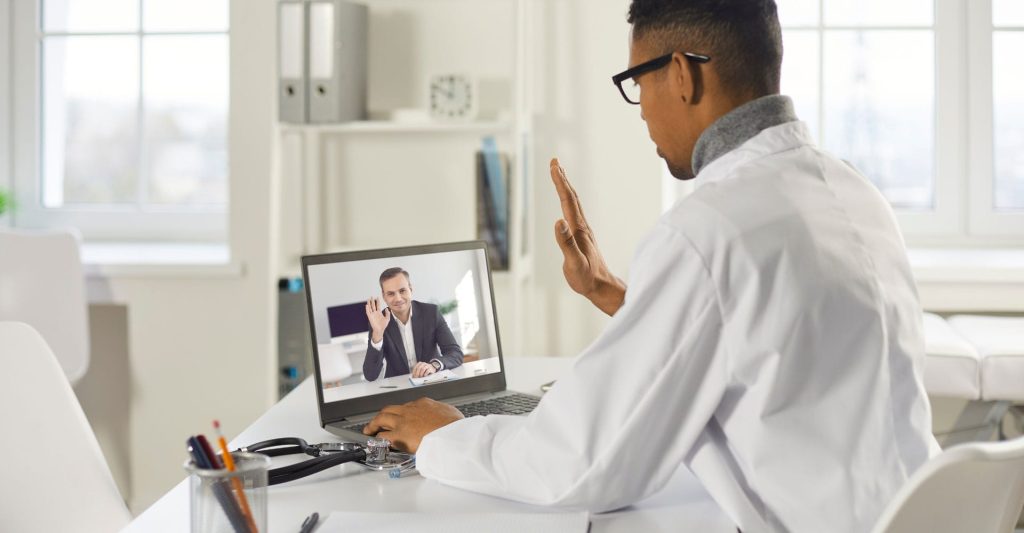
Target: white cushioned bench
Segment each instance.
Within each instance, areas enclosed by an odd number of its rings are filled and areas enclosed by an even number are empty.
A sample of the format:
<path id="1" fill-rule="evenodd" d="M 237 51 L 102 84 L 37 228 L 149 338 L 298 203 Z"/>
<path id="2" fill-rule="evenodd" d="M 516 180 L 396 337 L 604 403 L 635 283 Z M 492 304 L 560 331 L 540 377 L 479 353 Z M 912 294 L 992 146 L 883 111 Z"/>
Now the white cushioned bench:
<path id="1" fill-rule="evenodd" d="M 970 401 L 954 425 L 954 432 L 943 442 L 944 446 L 971 440 L 986 440 L 996 430 L 1001 431 L 1001 420 L 1014 403 L 1024 403 L 1024 318 L 957 315 L 945 320 L 937 315 L 926 312 L 923 319 L 926 350 L 924 377 L 925 386 L 929 395 L 964 399 Z"/>

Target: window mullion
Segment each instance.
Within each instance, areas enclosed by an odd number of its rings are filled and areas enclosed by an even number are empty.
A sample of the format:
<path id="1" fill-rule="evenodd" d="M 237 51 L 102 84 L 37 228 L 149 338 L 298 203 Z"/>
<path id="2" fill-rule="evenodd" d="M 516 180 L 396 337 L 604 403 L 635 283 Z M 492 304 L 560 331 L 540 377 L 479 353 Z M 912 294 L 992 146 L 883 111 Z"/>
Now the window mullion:
<path id="1" fill-rule="evenodd" d="M 925 237 L 962 238 L 965 234 L 965 219 L 964 182 L 967 166 L 968 125 L 966 112 L 967 86 L 965 44 L 965 23 L 963 15 L 966 0 L 936 0 L 933 25 L 935 78 L 934 85 L 933 133 L 935 142 L 934 203 L 932 221 L 925 221 L 923 231 L 917 232 Z"/>
<path id="2" fill-rule="evenodd" d="M 992 20 L 992 6 L 990 0 L 974 0 L 973 10 L 968 10 L 965 17 L 967 25 L 967 49 L 969 68 L 966 76 L 970 81 L 968 99 L 970 140 L 969 153 L 969 172 L 965 177 L 968 186 L 966 197 L 969 215 L 969 226 L 971 233 L 986 233 L 985 221 L 992 208 L 992 201 L 994 170 L 993 100 L 992 87 L 993 80 L 992 47 L 993 31 Z"/>
<path id="3" fill-rule="evenodd" d="M 13 82 L 11 83 L 13 71 L 13 58 L 11 53 L 13 38 L 11 29 L 12 23 L 13 10 L 9 0 L 0 0 L 0 190 L 8 192 L 12 190 L 13 162 L 12 154 L 13 120 L 12 111 L 14 107 L 12 103 Z"/>
<path id="4" fill-rule="evenodd" d="M 146 152 L 145 133 L 144 83 L 145 73 L 144 56 L 145 52 L 144 45 L 144 33 L 143 28 L 145 1 L 139 0 L 138 18 L 138 29 L 137 33 L 138 45 L 138 70 L 137 121 L 138 135 L 137 158 L 138 164 L 137 171 L 136 210 L 145 212 L 145 206 L 148 199 L 148 181 L 146 173 L 147 156 Z"/>
<path id="5" fill-rule="evenodd" d="M 824 147 L 824 134 L 826 127 L 825 96 L 825 44 L 824 21 L 824 0 L 819 0 L 817 32 L 818 42 L 818 89 L 817 93 L 818 101 L 818 122 L 817 141 L 818 145 Z"/>

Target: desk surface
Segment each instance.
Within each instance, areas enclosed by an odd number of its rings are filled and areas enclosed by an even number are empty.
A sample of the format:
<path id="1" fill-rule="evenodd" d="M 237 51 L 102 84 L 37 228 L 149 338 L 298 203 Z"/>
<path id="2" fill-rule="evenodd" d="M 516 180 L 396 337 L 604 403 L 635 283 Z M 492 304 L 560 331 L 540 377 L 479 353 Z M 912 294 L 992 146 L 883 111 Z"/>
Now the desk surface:
<path id="1" fill-rule="evenodd" d="M 316 510 L 323 518 L 333 510 L 364 511 L 396 511 L 438 513 L 520 512 L 542 512 L 546 509 L 451 488 L 417 475 L 392 480 L 379 473 L 368 471 L 357 465 L 342 465 L 301 480 L 269 488 L 268 531 L 277 532 L 297 531 L 304 518 Z M 735 532 L 735 527 L 687 470 L 681 467 L 662 491 L 624 510 L 592 516 L 592 532 L 639 531 L 653 532 L 666 531 Z M 319 427 L 313 379 L 307 379 L 230 443 L 231 449 L 273 437 L 300 436 L 312 443 L 338 440 Z M 142 532 L 189 531 L 187 477 L 135 519 L 125 530 Z M 558 358 L 506 357 L 507 381 L 510 389 L 537 394 L 541 383 L 554 379 L 569 368 L 572 359 Z M 275 458 L 273 466 L 281 466 L 297 458 Z M 184 461 L 183 455 L 169 460 Z"/>

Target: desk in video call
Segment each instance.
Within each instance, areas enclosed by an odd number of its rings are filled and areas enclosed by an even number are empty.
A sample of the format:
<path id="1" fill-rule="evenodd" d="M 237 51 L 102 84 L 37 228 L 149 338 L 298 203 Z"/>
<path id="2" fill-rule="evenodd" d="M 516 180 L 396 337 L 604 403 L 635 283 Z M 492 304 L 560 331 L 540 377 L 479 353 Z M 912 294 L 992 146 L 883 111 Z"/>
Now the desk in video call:
<path id="1" fill-rule="evenodd" d="M 414 387 L 408 374 L 386 378 L 380 378 L 374 381 L 342 385 L 324 390 L 324 401 L 327 403 L 357 397 L 391 392 Z M 499 358 L 492 357 L 466 363 L 450 371 L 461 379 L 496 372 L 500 369 Z"/>

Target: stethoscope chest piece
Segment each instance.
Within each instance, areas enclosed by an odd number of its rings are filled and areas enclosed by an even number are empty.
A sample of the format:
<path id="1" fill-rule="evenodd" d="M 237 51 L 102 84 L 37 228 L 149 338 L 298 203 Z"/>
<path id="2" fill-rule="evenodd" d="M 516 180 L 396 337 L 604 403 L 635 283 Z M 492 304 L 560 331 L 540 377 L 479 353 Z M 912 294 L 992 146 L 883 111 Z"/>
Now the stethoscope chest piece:
<path id="1" fill-rule="evenodd" d="M 366 458 L 358 463 L 369 469 L 380 471 L 398 469 L 403 469 L 411 466 L 414 461 L 414 455 L 402 452 L 394 451 L 390 449 L 391 442 L 386 439 L 378 438 L 374 437 L 369 439 L 365 446 L 366 454 Z"/>

